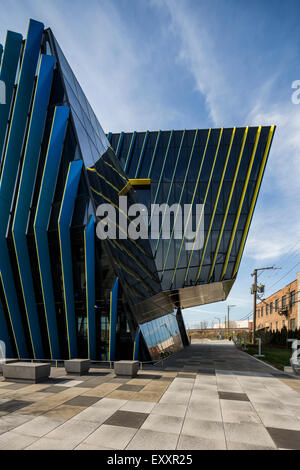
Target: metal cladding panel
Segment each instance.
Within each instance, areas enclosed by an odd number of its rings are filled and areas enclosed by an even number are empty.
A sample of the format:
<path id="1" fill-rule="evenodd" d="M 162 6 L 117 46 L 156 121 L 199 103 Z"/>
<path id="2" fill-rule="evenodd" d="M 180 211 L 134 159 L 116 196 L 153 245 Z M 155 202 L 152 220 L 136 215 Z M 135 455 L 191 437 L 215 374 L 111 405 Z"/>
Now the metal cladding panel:
<path id="1" fill-rule="evenodd" d="M 2 222 L 0 230 L 3 235 L 6 231 L 13 191 L 25 132 L 31 98 L 34 85 L 35 74 L 40 48 L 43 29 L 43 24 L 30 19 L 28 31 L 28 35 L 26 40 L 19 77 L 16 95 L 9 132 L 6 150 L 4 155 L 3 166 L 0 185 L 0 211 Z"/>
<path id="2" fill-rule="evenodd" d="M 77 343 L 75 314 L 74 293 L 72 267 L 72 257 L 70 233 L 70 228 L 81 172 L 83 164 L 82 160 L 77 160 L 70 163 L 66 182 L 58 222 L 58 226 L 60 245 L 60 251 L 62 271 L 64 298 L 66 321 L 68 340 L 69 357 L 73 358 L 77 357 Z"/>
<path id="3" fill-rule="evenodd" d="M 8 137 L 7 145 L 3 159 L 3 165 L 0 184 L 0 216 L 1 220 L 0 231 L 0 267 L 2 282 L 6 297 L 7 306 L 12 326 L 16 340 L 16 344 L 19 356 L 28 357 L 23 328 L 9 256 L 8 249 L 5 238 L 17 172 L 23 141 L 34 82 L 35 74 L 40 48 L 42 35 L 44 27 L 42 23 L 30 19 L 28 33 L 23 54 L 16 95 Z"/>
<path id="4" fill-rule="evenodd" d="M 1 303 L 0 304 L 0 341 L 3 341 L 5 344 L 7 357 L 13 357 L 12 347 L 8 330 L 7 324 L 4 315 L 3 309 Z"/>
<path id="5" fill-rule="evenodd" d="M 133 359 L 134 360 L 138 360 L 139 358 L 139 351 L 141 332 L 140 327 L 138 330 L 134 344 Z"/>
<path id="6" fill-rule="evenodd" d="M 116 279 L 110 294 L 110 318 L 109 341 L 109 358 L 110 362 L 115 360 L 116 343 L 116 336 L 117 318 L 117 314 L 118 292 L 118 283 L 119 281 L 117 277 Z"/>
<path id="7" fill-rule="evenodd" d="M 37 168 L 47 111 L 53 74 L 53 70 L 55 61 L 54 57 L 48 56 L 42 56 L 40 64 L 38 79 L 34 100 L 26 146 L 16 207 L 13 226 L 13 237 L 22 289 L 25 307 L 29 321 L 33 350 L 36 358 L 43 358 L 43 351 L 41 335 L 39 325 L 32 275 L 30 267 L 30 261 L 26 237 L 26 230 L 35 177 Z"/>
<path id="8" fill-rule="evenodd" d="M 89 222 L 85 229 L 84 235 L 85 247 L 85 266 L 86 288 L 86 301 L 88 336 L 88 355 L 89 359 L 96 359 L 96 329 L 95 306 L 95 218 L 92 216 Z"/>
<path id="9" fill-rule="evenodd" d="M 5 83 L 6 103 L 0 105 L 0 162 L 3 148 L 11 103 L 16 74 L 22 42 L 22 35 L 14 32 L 8 31 L 6 37 L 5 46 L 4 48 L 0 70 L 0 79 Z"/>
<path id="10" fill-rule="evenodd" d="M 39 266 L 39 270 L 45 310 L 50 346 L 51 356 L 56 359 L 60 358 L 60 351 L 59 346 L 55 304 L 48 242 L 47 231 L 48 225 L 57 178 L 69 114 L 69 108 L 66 106 L 58 106 L 55 109 L 49 142 L 40 190 L 34 224 L 34 231 L 37 254 Z"/>
<path id="11" fill-rule="evenodd" d="M 224 280 L 235 279 L 249 228 L 271 141 L 268 133 L 274 134 L 274 126 L 198 130 L 154 131 L 110 134 L 110 142 L 129 178 L 137 177 L 142 178 L 151 177 L 151 190 L 137 192 L 137 198 L 146 205 L 149 214 L 153 203 L 170 205 L 177 203 L 181 205 L 189 203 L 196 211 L 196 204 L 204 204 L 200 214 L 204 222 L 203 247 L 199 249 L 194 243 L 191 251 L 185 249 L 185 237 L 175 238 L 174 226 L 169 239 L 163 239 L 161 228 L 157 239 L 151 241 L 151 248 L 163 291 L 175 290 Z M 196 233 L 199 233 L 200 223 L 196 223 Z M 197 298 L 193 302 L 197 306 Z M 194 217 L 189 214 L 188 219 Z M 184 223 L 184 234 L 186 230 Z"/>

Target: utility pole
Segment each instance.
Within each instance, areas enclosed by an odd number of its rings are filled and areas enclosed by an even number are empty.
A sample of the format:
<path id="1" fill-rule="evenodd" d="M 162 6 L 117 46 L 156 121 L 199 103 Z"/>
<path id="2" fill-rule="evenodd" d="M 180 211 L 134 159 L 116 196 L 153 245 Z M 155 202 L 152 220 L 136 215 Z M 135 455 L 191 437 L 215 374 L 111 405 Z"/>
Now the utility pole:
<path id="1" fill-rule="evenodd" d="M 250 275 L 254 277 L 254 282 L 251 288 L 251 294 L 253 294 L 253 317 L 252 338 L 252 344 L 256 343 L 255 342 L 256 324 L 256 313 L 257 293 L 258 291 L 262 293 L 264 286 L 257 286 L 257 275 L 258 271 L 270 270 L 277 269 L 282 269 L 280 268 L 276 268 L 272 266 L 273 267 L 269 267 L 254 269 L 254 270 L 252 274 Z"/>
<path id="2" fill-rule="evenodd" d="M 256 343 L 255 342 L 256 323 L 256 312 L 257 294 L 257 270 L 256 268 L 252 274 L 253 277 L 254 275 L 254 283 L 252 287 L 253 299 L 253 317 L 252 336 L 252 344 Z"/>

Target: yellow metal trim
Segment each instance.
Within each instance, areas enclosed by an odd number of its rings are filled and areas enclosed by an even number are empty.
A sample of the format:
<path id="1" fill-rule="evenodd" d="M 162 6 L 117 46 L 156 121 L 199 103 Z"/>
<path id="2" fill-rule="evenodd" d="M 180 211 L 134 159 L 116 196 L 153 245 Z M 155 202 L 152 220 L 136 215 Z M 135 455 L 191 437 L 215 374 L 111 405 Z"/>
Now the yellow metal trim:
<path id="1" fill-rule="evenodd" d="M 122 196 L 127 194 L 132 188 L 136 187 L 141 186 L 145 187 L 145 189 L 151 185 L 151 179 L 149 178 L 142 178 L 140 179 L 129 179 L 127 184 L 118 192 L 119 196 Z"/>
<path id="2" fill-rule="evenodd" d="M 36 235 L 36 220 L 38 209 L 40 202 L 40 198 L 42 186 L 46 165 L 48 154 L 51 139 L 52 135 L 53 127 L 57 108 L 55 107 L 54 113 L 53 115 L 50 133 L 47 147 L 46 158 L 44 164 L 43 173 L 42 175 L 40 187 L 36 210 L 33 226 L 34 234 L 35 245 L 37 256 L 39 272 L 41 289 L 42 291 L 43 301 L 44 303 L 45 317 L 47 329 L 51 359 L 53 358 L 50 338 L 48 322 L 46 311 L 47 310 L 46 305 L 44 294 L 43 284 L 42 280 L 40 263 Z"/>
<path id="3" fill-rule="evenodd" d="M 182 186 L 180 195 L 178 203 L 180 205 L 181 201 L 185 187 L 186 182 L 189 170 L 192 157 L 193 153 L 194 153 L 194 149 L 198 133 L 198 128 L 195 133 L 195 134 L 192 147 L 190 154 L 189 160 L 184 179 Z M 173 226 L 168 246 L 167 251 L 164 262 L 162 273 L 163 274 L 165 270 L 165 268 L 167 261 L 169 252 L 173 237 L 174 231 L 174 224 Z M 178 209 L 177 211 L 174 220 L 176 220 L 178 213 Z"/>
<path id="4" fill-rule="evenodd" d="M 215 268 L 216 261 L 220 245 L 227 218 L 232 197 L 234 191 L 238 173 L 243 153 L 246 140 L 248 133 L 248 125 L 245 129 L 242 141 L 242 143 L 235 172 L 233 180 L 231 187 L 230 193 L 228 198 L 224 216 L 219 234 L 217 243 L 213 260 L 208 278 L 208 282 L 212 278 L 213 272 Z"/>
<path id="5" fill-rule="evenodd" d="M 198 173 L 197 178 L 194 189 L 193 198 L 192 196 L 191 207 L 195 198 L 196 192 L 198 186 L 201 173 L 206 153 L 209 140 L 211 132 L 211 127 L 208 132 L 208 133 L 205 146 L 203 153 L 201 162 Z M 184 229 L 184 235 L 183 235 L 180 247 L 179 253 L 177 258 L 176 263 L 171 282 L 171 284 L 173 284 L 177 269 L 179 262 L 182 249 L 184 241 L 184 239 L 186 231 L 187 224 L 190 217 L 191 209 L 189 210 L 188 219 L 186 225 Z"/>
<path id="6" fill-rule="evenodd" d="M 223 184 L 228 163 L 235 134 L 236 130 L 236 127 L 234 127 L 232 133 L 228 150 L 223 170 L 217 195 L 216 198 L 210 223 L 202 253 L 201 259 L 196 278 L 195 282 L 197 283 L 198 279 L 199 279 L 207 247 L 210 235 L 216 212 L 221 191 Z"/>
<path id="7" fill-rule="evenodd" d="M 150 186 L 151 184 L 151 179 L 149 178 L 142 178 L 138 179 L 137 178 L 133 179 L 129 179 L 129 183 L 133 186 Z"/>
<path id="8" fill-rule="evenodd" d="M 204 198 L 202 205 L 201 213 L 198 224 L 196 230 L 196 234 L 192 249 L 189 258 L 188 264 L 185 275 L 184 280 L 184 284 L 186 280 L 188 275 L 188 274 L 192 258 L 196 241 L 201 223 L 206 202 L 211 183 L 216 161 L 218 154 L 221 140 L 223 133 L 223 128 L 221 128 L 219 136 L 215 154 L 207 186 Z"/>
<path id="9" fill-rule="evenodd" d="M 61 213 L 67 185 L 69 174 L 71 165 L 70 161 L 69 165 L 65 183 L 63 195 L 61 201 L 61 205 L 58 220 L 58 227 L 59 245 L 62 273 L 63 291 L 64 297 L 65 317 L 67 333 L 68 347 L 69 354 L 69 358 L 71 358 L 70 348 L 69 333 L 67 317 L 66 297 L 65 288 L 64 273 L 63 262 L 61 244 L 60 227 L 59 223 L 60 221 Z"/>
<path id="10" fill-rule="evenodd" d="M 4 293 L 5 298 L 6 306 L 10 320 L 12 330 L 15 343 L 16 348 L 17 350 L 18 358 L 20 358 L 20 355 L 18 346 L 14 330 L 10 310 L 8 307 L 8 303 L 6 293 L 4 287 L 3 279 L 1 271 L 0 272 L 0 277 L 2 289 Z"/>
<path id="11" fill-rule="evenodd" d="M 127 183 L 118 193 L 119 196 L 125 196 L 132 188 L 132 186 L 129 181 Z"/>
<path id="12" fill-rule="evenodd" d="M 270 129 L 266 145 L 264 154 L 255 188 L 246 224 L 241 243 L 236 263 L 234 268 L 233 277 L 236 275 L 240 264 L 241 258 L 244 248 L 245 243 L 249 229 L 254 209 L 256 203 L 259 190 L 261 184 L 262 178 L 266 163 L 271 143 L 274 132 L 275 126 L 273 125 Z"/>
<path id="13" fill-rule="evenodd" d="M 222 280 L 226 272 L 228 265 L 229 259 L 231 252 L 239 220 L 244 200 L 249 181 L 256 152 L 261 131 L 261 125 L 259 127 L 256 134 L 255 143 L 253 149 L 249 166 L 247 172 L 245 183 L 240 201 L 237 214 L 235 220 L 234 226 L 231 235 L 230 241 L 225 260 L 223 268 L 221 275 L 221 280 Z"/>

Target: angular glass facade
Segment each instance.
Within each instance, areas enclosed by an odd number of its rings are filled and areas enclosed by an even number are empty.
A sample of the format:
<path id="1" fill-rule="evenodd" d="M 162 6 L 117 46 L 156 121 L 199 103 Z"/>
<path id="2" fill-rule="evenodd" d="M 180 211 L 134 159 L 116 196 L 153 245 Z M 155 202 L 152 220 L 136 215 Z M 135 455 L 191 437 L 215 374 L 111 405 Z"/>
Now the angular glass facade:
<path id="1" fill-rule="evenodd" d="M 156 359 L 188 345 L 181 309 L 226 298 L 236 278 L 264 171 L 274 131 L 274 126 L 221 129 L 119 133 L 106 136 L 51 30 L 45 29 L 42 23 L 30 19 L 26 42 L 19 33 L 8 32 L 1 59 L 0 80 L 5 80 L 7 103 L 0 106 L 0 340 L 5 341 L 8 357 L 58 359 L 73 357 L 88 357 L 94 360 L 114 360 L 122 358 Z M 109 204 L 116 209 L 119 224 L 121 216 L 129 223 L 134 219 L 119 208 L 119 197 L 126 188 L 127 204 L 143 203 L 150 210 L 151 204 L 191 204 L 190 218 L 196 232 L 195 204 L 203 204 L 204 237 L 202 249 L 185 250 L 184 236 L 179 237 L 171 225 L 171 238 L 165 239 L 159 229 L 156 239 L 110 238 L 99 240 L 96 228 L 101 219 L 96 215 L 99 204 Z M 148 187 L 138 183 L 147 179 Z"/>

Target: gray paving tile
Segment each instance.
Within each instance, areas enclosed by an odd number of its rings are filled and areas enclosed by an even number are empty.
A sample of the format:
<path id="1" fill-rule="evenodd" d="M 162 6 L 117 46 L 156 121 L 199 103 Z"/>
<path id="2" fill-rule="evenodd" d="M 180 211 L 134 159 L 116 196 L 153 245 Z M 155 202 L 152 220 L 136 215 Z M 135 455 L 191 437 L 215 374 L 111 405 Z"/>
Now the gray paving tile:
<path id="1" fill-rule="evenodd" d="M 225 443 L 225 437 L 223 425 L 221 422 L 217 422 L 197 419 L 188 417 L 186 417 L 183 426 L 181 434 L 184 435 L 192 436 L 203 439 L 213 439 L 220 440 L 224 439 Z"/>
<path id="2" fill-rule="evenodd" d="M 58 393 L 68 389 L 68 387 L 62 387 L 64 386 L 57 387 L 56 385 L 52 385 L 48 387 L 41 390 L 39 390 L 39 392 L 46 393 Z"/>
<path id="3" fill-rule="evenodd" d="M 151 415 L 155 414 L 156 415 L 167 416 L 184 417 L 186 413 L 187 409 L 187 405 L 181 405 L 177 404 L 175 407 L 173 404 L 163 403 L 157 403 L 154 407 L 151 413 Z"/>
<path id="4" fill-rule="evenodd" d="M 72 419 L 76 420 L 77 421 L 77 425 L 81 425 L 79 424 L 84 421 L 88 422 L 97 423 L 99 426 L 107 420 L 115 411 L 114 409 L 110 408 L 107 409 L 94 406 L 91 406 L 82 411 L 76 415 Z"/>
<path id="5" fill-rule="evenodd" d="M 5 403 L 0 404 L 0 412 L 5 412 L 10 413 L 21 409 L 32 404 L 33 402 L 28 401 L 16 400 L 13 399 Z"/>
<path id="6" fill-rule="evenodd" d="M 221 407 L 222 411 L 225 410 L 235 411 L 242 412 L 255 412 L 255 410 L 251 402 L 247 401 L 226 400 L 221 399 L 220 402 Z"/>
<path id="7" fill-rule="evenodd" d="M 104 424 L 110 425 L 127 427 L 134 428 L 139 428 L 144 422 L 148 416 L 148 414 L 146 413 L 126 411 L 118 410 L 106 420 Z"/>
<path id="8" fill-rule="evenodd" d="M 10 431 L 6 433 L 1 435 L 0 436 L 0 449 L 3 450 L 21 450 L 25 448 L 36 440 L 37 438 L 33 436 L 23 435 L 18 434 L 13 431 Z"/>
<path id="9" fill-rule="evenodd" d="M 143 429 L 139 429 L 126 448 L 126 450 L 175 450 L 177 444 L 178 438 L 178 434 L 168 433 Z"/>
<path id="10" fill-rule="evenodd" d="M 181 435 L 178 442 L 177 450 L 226 450 L 226 444 L 224 439 L 216 440 L 218 439 L 211 439 L 199 438 L 192 436 Z"/>
<path id="11" fill-rule="evenodd" d="M 248 422 L 254 423 L 261 424 L 261 421 L 258 415 L 253 411 L 239 411 L 235 410 L 223 409 L 222 412 L 223 421 L 229 423 L 250 423 Z"/>
<path id="12" fill-rule="evenodd" d="M 267 431 L 268 431 L 271 437 L 277 446 L 277 447 L 287 449 L 300 450 L 300 431 L 296 431 L 288 429 L 281 429 L 277 428 L 267 427 Z"/>
<path id="13" fill-rule="evenodd" d="M 201 420 L 208 421 L 222 422 L 222 418 L 220 406 L 218 401 L 210 402 L 212 401 L 206 402 L 203 401 L 202 404 L 193 402 L 189 403 L 186 415 L 187 417 Z"/>
<path id="14" fill-rule="evenodd" d="M 220 400 L 221 399 L 230 400 L 245 401 L 249 401 L 249 400 L 248 396 L 244 393 L 238 393 L 232 392 L 220 391 L 218 392 Z"/>
<path id="15" fill-rule="evenodd" d="M 136 385 L 124 384 L 117 388 L 117 390 L 121 390 L 128 391 L 138 392 L 144 388 L 144 384 L 143 386 Z"/>
<path id="16" fill-rule="evenodd" d="M 171 416 L 154 414 L 150 414 L 142 425 L 141 429 L 145 429 L 155 431 L 170 433 L 179 434 L 181 430 L 184 417 Z"/>
<path id="17" fill-rule="evenodd" d="M 244 443 L 251 445 L 257 445 L 257 443 L 264 447 L 276 447 L 271 438 L 269 434 L 264 426 L 260 424 L 250 423 L 224 423 L 224 427 L 225 431 L 226 441 Z"/>
<path id="18" fill-rule="evenodd" d="M 139 401 L 129 400 L 119 409 L 123 411 L 128 411 L 146 413 L 148 414 L 152 411 L 156 404 L 155 402 L 149 402 Z"/>
<path id="19" fill-rule="evenodd" d="M 83 406 L 87 407 L 92 405 L 98 402 L 102 398 L 97 397 L 87 396 L 78 396 L 69 400 L 64 403 L 65 405 L 80 406 L 82 407 Z"/>
<path id="20" fill-rule="evenodd" d="M 50 418 L 43 416 L 38 417 L 15 428 L 14 429 L 14 433 L 32 436 L 41 437 L 48 433 L 59 426 L 63 423 L 63 419 L 56 419 Z"/>
<path id="21" fill-rule="evenodd" d="M 25 450 L 71 450 L 75 448 L 77 446 L 73 442 L 67 439 L 57 439 L 49 438 L 46 436 L 36 440 L 36 438 L 35 437 L 35 442 L 28 444 L 25 448 Z"/>
<path id="22" fill-rule="evenodd" d="M 45 436 L 47 439 L 60 440 L 66 444 L 68 449 L 76 447 L 80 443 L 84 440 L 99 427 L 99 423 L 93 422 L 81 421 L 79 426 L 79 421 L 75 419 L 70 419 L 50 432 Z"/>
<path id="23" fill-rule="evenodd" d="M 177 376 L 179 378 L 188 378 L 195 379 L 195 374 L 191 374 L 187 373 L 179 372 Z"/>
<path id="24" fill-rule="evenodd" d="M 101 444 L 102 446 L 107 447 L 114 449 L 124 449 L 131 440 L 135 434 L 137 430 L 133 428 L 103 424 L 81 444 L 87 444 L 92 446 Z"/>
<path id="25" fill-rule="evenodd" d="M 93 405 L 93 407 L 101 408 L 107 410 L 113 410 L 115 411 L 125 404 L 128 401 L 126 400 L 118 399 L 106 398 L 107 397 L 103 398 Z"/>
<path id="26" fill-rule="evenodd" d="M 171 392 L 167 391 L 162 397 L 160 400 L 160 403 L 164 403 L 181 404 L 187 404 L 190 398 L 190 392 L 186 393 L 187 392 Z"/>
<path id="27" fill-rule="evenodd" d="M 251 444 L 236 442 L 227 441 L 227 449 L 230 450 L 255 450 L 259 451 L 266 450 L 274 450 L 274 448 L 272 447 L 263 446 Z"/>
<path id="28" fill-rule="evenodd" d="M 31 384 L 21 383 L 9 383 L 11 384 L 7 384 L 4 388 L 3 386 L 2 389 L 13 390 L 18 390 L 24 388 L 25 388 L 29 385 Z"/>
<path id="29" fill-rule="evenodd" d="M 285 414 L 278 414 L 274 412 L 266 411 L 263 412 L 259 411 L 258 413 L 263 423 L 266 427 L 288 429 L 296 431 L 300 431 L 300 419 L 294 416 Z"/>

